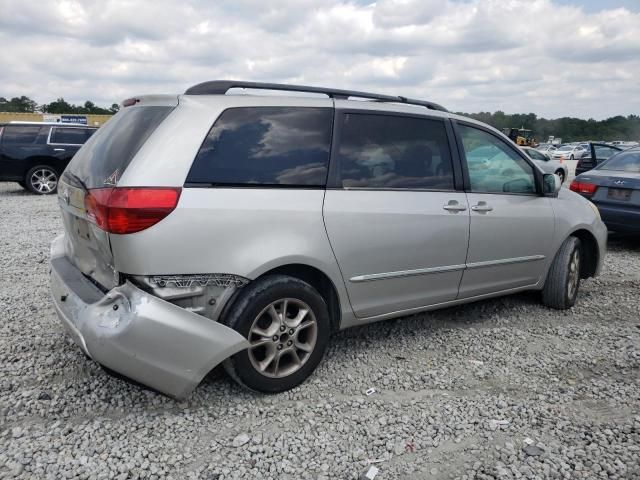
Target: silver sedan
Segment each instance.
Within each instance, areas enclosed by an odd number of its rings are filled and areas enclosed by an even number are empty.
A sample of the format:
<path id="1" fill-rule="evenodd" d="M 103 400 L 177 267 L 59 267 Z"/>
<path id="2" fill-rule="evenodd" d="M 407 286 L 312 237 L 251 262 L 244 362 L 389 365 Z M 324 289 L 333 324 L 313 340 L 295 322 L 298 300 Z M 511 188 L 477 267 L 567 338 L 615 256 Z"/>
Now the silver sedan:
<path id="1" fill-rule="evenodd" d="M 520 147 L 545 173 L 552 173 L 557 175 L 560 177 L 561 183 L 564 183 L 569 174 L 567 166 L 559 161 L 551 158 L 547 155 L 531 147 Z"/>

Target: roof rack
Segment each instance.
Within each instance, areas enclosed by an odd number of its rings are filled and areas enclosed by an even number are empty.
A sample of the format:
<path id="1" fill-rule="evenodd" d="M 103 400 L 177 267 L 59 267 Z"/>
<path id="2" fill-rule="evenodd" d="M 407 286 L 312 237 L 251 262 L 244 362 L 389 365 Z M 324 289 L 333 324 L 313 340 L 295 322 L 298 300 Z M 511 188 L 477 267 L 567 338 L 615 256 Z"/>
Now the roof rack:
<path id="1" fill-rule="evenodd" d="M 198 84 L 187 89 L 184 94 L 191 95 L 212 95 L 216 94 L 225 95 L 230 89 L 240 88 L 285 91 L 324 94 L 331 98 L 338 99 L 347 99 L 352 97 L 375 100 L 381 102 L 386 102 L 401 103 L 422 106 L 429 109 L 447 112 L 448 110 L 441 105 L 431 102 L 399 96 L 386 95 L 357 91 L 297 85 L 257 82 L 218 80 L 214 80 Z"/>

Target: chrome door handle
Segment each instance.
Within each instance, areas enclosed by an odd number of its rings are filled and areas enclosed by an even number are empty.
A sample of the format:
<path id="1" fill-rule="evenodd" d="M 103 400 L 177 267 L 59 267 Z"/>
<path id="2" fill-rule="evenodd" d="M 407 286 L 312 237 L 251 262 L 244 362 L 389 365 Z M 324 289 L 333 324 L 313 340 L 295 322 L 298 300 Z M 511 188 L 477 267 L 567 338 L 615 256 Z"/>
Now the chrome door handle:
<path id="1" fill-rule="evenodd" d="M 443 209 L 454 212 L 464 211 L 467 209 L 466 205 L 460 204 L 457 201 L 453 200 L 447 204 L 443 205 Z"/>
<path id="2" fill-rule="evenodd" d="M 492 207 L 485 202 L 481 201 L 476 205 L 472 206 L 471 209 L 472 211 L 481 212 L 488 212 L 493 210 L 493 207 Z"/>
<path id="3" fill-rule="evenodd" d="M 67 150 L 63 148 L 62 148 L 54 148 L 54 151 L 59 152 L 63 152 Z"/>

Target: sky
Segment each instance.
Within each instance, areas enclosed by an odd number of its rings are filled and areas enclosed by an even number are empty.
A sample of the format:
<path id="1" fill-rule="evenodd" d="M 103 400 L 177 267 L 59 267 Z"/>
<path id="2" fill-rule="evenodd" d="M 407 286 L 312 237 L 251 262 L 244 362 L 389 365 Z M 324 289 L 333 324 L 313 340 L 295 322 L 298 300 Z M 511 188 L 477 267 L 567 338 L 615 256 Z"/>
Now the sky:
<path id="1" fill-rule="evenodd" d="M 94 102 L 105 107 L 141 93 L 181 93 L 190 86 L 206 80 L 227 79 L 292 83 L 379 92 L 432 100 L 454 111 L 472 112 L 501 110 L 510 113 L 534 113 L 547 119 L 568 116 L 601 119 L 616 115 L 640 114 L 640 0 L 380 0 L 374 3 L 363 0 L 0 0 L 0 97 L 26 95 L 43 104 L 61 97 L 72 103 Z"/>

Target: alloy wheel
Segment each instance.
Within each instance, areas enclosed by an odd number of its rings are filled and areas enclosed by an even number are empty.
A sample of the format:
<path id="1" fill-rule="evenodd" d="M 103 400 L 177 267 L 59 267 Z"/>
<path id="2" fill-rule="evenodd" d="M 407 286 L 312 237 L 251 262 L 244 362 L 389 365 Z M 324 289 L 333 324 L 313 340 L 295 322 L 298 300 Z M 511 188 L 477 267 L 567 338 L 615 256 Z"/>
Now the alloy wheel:
<path id="1" fill-rule="evenodd" d="M 271 303 L 260 312 L 253 322 L 249 332 L 249 344 L 248 353 L 251 364 L 261 375 L 272 378 L 283 378 L 296 372 L 307 362 L 315 347 L 318 334 L 318 325 L 314 312 L 306 303 L 298 299 L 290 298 L 284 298 Z"/>
<path id="2" fill-rule="evenodd" d="M 58 180 L 55 172 L 49 169 L 41 168 L 34 171 L 31 176 L 29 180 L 33 189 L 39 193 L 44 194 L 52 193 L 56 188 Z"/>

